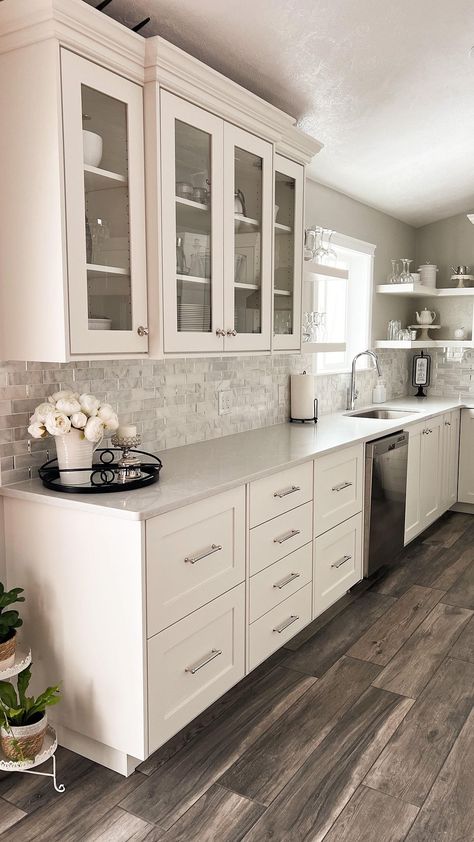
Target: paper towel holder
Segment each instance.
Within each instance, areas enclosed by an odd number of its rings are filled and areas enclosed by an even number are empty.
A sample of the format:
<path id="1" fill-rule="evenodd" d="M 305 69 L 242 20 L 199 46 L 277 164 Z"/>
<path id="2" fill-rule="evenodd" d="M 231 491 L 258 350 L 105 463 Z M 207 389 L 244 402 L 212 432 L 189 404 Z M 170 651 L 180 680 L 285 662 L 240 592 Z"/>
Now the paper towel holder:
<path id="1" fill-rule="evenodd" d="M 317 423 L 318 419 L 318 398 L 314 398 L 313 407 L 314 407 L 313 416 L 312 418 L 296 418 L 290 417 L 290 422 L 298 422 L 303 423 L 308 422 Z"/>

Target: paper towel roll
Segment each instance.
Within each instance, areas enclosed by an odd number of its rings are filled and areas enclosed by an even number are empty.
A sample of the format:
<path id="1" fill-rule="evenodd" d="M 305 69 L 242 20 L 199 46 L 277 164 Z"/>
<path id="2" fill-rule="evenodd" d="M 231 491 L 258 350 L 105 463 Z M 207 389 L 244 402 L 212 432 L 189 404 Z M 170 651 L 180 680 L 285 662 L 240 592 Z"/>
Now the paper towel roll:
<path id="1" fill-rule="evenodd" d="M 311 421 L 315 420 L 315 376 L 305 373 L 297 375 L 291 375 L 290 389 L 291 399 L 291 419 L 303 421 L 306 420 Z"/>

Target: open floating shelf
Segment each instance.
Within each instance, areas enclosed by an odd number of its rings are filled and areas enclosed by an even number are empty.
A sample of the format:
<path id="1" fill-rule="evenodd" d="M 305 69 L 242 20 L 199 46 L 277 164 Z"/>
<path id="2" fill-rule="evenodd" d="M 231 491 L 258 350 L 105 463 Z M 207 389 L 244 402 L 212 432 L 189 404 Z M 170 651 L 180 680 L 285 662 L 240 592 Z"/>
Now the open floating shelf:
<path id="1" fill-rule="evenodd" d="M 384 284 L 376 286 L 376 292 L 382 294 L 392 295 L 400 297 L 431 297 L 451 297 L 455 298 L 460 297 L 474 297 L 474 287 L 470 288 L 437 288 L 424 286 L 420 284 Z"/>
<path id="2" fill-rule="evenodd" d="M 343 269 L 318 263 L 315 261 L 305 261 L 304 266 L 306 280 L 313 280 L 309 276 L 313 275 L 315 276 L 339 279 L 348 279 L 349 275 L 348 271 Z"/>
<path id="3" fill-rule="evenodd" d="M 426 341 L 416 340 L 379 340 L 375 342 L 375 347 L 381 349 L 395 349 L 400 350 L 422 348 L 441 348 L 445 347 L 454 348 L 474 348 L 474 340 L 441 340 L 430 340 Z"/>
<path id="4" fill-rule="evenodd" d="M 346 350 L 346 342 L 302 342 L 301 351 L 303 353 L 317 353 L 340 352 Z"/>
<path id="5" fill-rule="evenodd" d="M 88 165 L 84 165 L 84 175 L 85 191 L 88 192 L 121 188 L 126 187 L 128 182 L 125 176 L 109 171 Z"/>

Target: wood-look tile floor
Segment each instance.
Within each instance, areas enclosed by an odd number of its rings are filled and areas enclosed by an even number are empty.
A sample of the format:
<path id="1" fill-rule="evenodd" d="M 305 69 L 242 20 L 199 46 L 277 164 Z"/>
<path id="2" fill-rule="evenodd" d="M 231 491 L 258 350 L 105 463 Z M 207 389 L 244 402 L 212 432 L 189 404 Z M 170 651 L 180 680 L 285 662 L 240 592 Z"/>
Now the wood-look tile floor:
<path id="1" fill-rule="evenodd" d="M 474 842 L 474 516 L 448 513 L 405 551 L 401 559 L 367 589 L 342 602 L 278 652 L 148 760 L 128 780 L 61 748 L 58 753 L 59 777 L 68 787 L 64 795 L 56 795 L 48 779 L 12 774 L 0 774 L 0 840 L 46 842 L 130 842 L 162 840 L 169 842 L 278 842 L 320 842 Z"/>

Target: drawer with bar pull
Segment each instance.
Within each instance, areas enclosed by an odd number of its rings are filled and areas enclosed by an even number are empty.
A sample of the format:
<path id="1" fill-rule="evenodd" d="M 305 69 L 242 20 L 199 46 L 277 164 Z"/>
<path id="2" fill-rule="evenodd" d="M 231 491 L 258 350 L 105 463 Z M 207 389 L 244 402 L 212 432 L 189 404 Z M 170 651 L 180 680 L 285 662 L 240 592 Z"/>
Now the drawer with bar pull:
<path id="1" fill-rule="evenodd" d="M 253 669 L 262 661 L 282 646 L 302 629 L 311 622 L 312 614 L 312 585 L 308 584 L 290 596 L 278 605 L 251 624 L 249 628 L 250 639 L 249 644 L 249 670 Z"/>
<path id="2" fill-rule="evenodd" d="M 252 577 L 249 584 L 250 592 L 250 599 L 249 622 L 251 623 L 283 601 L 298 590 L 312 581 L 312 544 L 309 543 L 271 565 Z"/>
<path id="3" fill-rule="evenodd" d="M 312 540 L 312 502 L 308 502 L 250 530 L 250 575 L 252 576 Z"/>
<path id="4" fill-rule="evenodd" d="M 245 580 L 245 487 L 239 487 L 146 521 L 147 609 L 147 620 L 148 638 Z"/>
<path id="5" fill-rule="evenodd" d="M 315 616 L 319 615 L 346 593 L 348 589 L 362 579 L 362 516 L 360 513 L 315 539 L 314 544 L 314 563 L 313 586 Z"/>
<path id="6" fill-rule="evenodd" d="M 364 445 L 354 445 L 314 459 L 314 514 L 315 536 L 320 535 L 351 517 L 362 510 L 364 459 Z"/>
<path id="7" fill-rule="evenodd" d="M 311 500 L 313 496 L 313 477 L 312 462 L 308 462 L 280 472 L 253 482 L 249 483 L 250 513 L 250 527 L 256 526 Z"/>
<path id="8" fill-rule="evenodd" d="M 242 584 L 204 606 L 179 622 L 152 637 L 148 642 L 148 700 L 149 722 L 149 753 L 153 752 L 243 677 L 245 669 L 245 583 Z"/>

